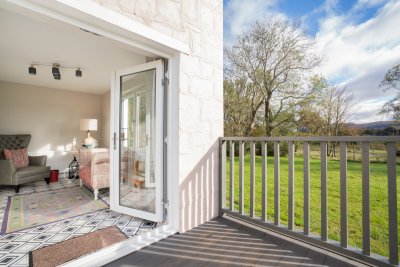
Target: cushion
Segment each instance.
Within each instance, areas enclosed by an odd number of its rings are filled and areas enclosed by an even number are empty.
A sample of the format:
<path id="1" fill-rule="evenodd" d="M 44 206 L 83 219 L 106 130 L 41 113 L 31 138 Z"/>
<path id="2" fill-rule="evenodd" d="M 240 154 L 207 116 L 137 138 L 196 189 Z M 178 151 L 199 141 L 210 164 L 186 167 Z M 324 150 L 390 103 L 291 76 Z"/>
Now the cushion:
<path id="1" fill-rule="evenodd" d="M 109 161 L 109 158 L 103 157 L 105 158 L 100 158 L 95 161 L 95 164 L 100 164 L 109 163 L 110 159 Z"/>
<path id="2" fill-rule="evenodd" d="M 29 160 L 27 152 L 27 148 L 22 148 L 20 149 L 11 150 L 9 149 L 4 149 L 3 152 L 4 158 L 7 159 L 11 160 L 17 168 L 29 166 Z"/>
<path id="3" fill-rule="evenodd" d="M 40 174 L 50 174 L 50 167 L 48 166 L 26 166 L 28 167 L 23 167 L 19 168 L 15 174 L 15 177 L 20 179 L 22 178 L 34 176 Z"/>
<path id="4" fill-rule="evenodd" d="M 17 149 L 24 148 L 28 147 L 29 141 L 30 143 L 31 135 L 29 134 L 7 135 L 1 135 L 0 133 L 0 159 L 4 159 L 3 154 L 4 153 L 2 153 L 4 149 Z"/>

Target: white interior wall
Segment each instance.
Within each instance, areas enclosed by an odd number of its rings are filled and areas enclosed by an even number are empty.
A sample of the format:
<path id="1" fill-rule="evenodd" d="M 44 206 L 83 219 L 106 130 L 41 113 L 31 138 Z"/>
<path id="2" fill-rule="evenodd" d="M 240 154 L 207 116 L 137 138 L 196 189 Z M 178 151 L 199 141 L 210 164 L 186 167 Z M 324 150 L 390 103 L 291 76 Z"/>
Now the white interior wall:
<path id="1" fill-rule="evenodd" d="M 73 138 L 77 139 L 77 147 L 80 148 L 86 133 L 80 130 L 79 122 L 81 118 L 93 118 L 98 120 L 98 131 L 92 132 L 92 136 L 98 140 L 101 146 L 108 145 L 103 142 L 102 135 L 104 128 L 109 125 L 103 126 L 102 114 L 107 113 L 102 111 L 102 106 L 106 108 L 106 104 L 101 95 L 89 94 L 70 91 L 5 82 L 0 81 L 0 134 L 15 134 L 28 133 L 32 135 L 31 141 L 28 150 L 31 155 L 48 155 L 48 164 L 53 169 L 66 170 L 72 159 L 72 155 L 71 151 Z"/>

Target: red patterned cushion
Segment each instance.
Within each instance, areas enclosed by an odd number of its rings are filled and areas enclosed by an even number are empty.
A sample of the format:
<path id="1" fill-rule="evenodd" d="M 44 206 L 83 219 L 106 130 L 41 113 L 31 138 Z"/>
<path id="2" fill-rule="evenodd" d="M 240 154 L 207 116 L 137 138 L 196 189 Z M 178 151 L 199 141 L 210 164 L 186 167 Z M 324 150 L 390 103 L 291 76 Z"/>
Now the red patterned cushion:
<path id="1" fill-rule="evenodd" d="M 3 154 L 5 159 L 10 159 L 14 164 L 17 168 L 29 166 L 29 160 L 27 152 L 27 148 L 21 148 L 23 149 L 19 149 L 13 150 L 5 149 L 3 150 Z"/>

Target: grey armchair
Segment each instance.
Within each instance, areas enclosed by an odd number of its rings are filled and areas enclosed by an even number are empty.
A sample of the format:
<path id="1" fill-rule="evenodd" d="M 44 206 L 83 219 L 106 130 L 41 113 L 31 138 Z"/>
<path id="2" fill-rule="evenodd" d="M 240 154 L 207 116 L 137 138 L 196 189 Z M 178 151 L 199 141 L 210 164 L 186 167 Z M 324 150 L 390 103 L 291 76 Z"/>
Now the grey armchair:
<path id="1" fill-rule="evenodd" d="M 50 167 L 46 165 L 47 156 L 29 156 L 29 165 L 25 167 L 16 168 L 14 164 L 9 160 L 4 159 L 3 154 L 3 149 L 13 149 L 24 148 L 28 147 L 31 138 L 31 134 L 23 134 L 21 135 L 0 135 L 0 185 L 6 185 L 15 187 L 15 192 L 18 193 L 21 185 L 26 183 L 43 179 L 49 184 L 50 171 Z"/>

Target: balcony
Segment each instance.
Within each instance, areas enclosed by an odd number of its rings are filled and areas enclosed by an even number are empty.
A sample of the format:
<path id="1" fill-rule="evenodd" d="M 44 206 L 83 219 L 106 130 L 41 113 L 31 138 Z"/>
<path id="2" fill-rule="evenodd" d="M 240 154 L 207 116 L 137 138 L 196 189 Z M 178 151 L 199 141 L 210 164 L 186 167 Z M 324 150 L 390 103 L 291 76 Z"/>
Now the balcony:
<path id="1" fill-rule="evenodd" d="M 111 267 L 124 266 L 214 266 L 297 266 L 299 265 L 308 267 L 327 266 L 364 266 L 358 262 L 333 254 L 327 255 L 323 250 L 310 246 L 299 245 L 291 240 L 284 239 L 272 232 L 255 229 L 236 222 L 230 218 L 229 219 L 220 217 L 212 220 L 180 235 L 176 234 L 144 248 L 107 265 Z"/>
<path id="2" fill-rule="evenodd" d="M 400 141 L 400 137 L 363 137 L 271 137 L 261 138 L 225 137 L 220 139 L 220 215 L 228 215 L 236 219 L 321 248 L 327 252 L 348 257 L 360 262 L 381 266 L 399 266 L 398 253 L 398 198 L 396 166 L 397 152 L 396 146 Z M 326 156 L 332 145 L 336 146 L 336 157 Z M 281 157 L 281 148 L 285 148 L 287 155 Z M 379 149 L 380 159 L 374 157 Z"/>
<path id="3" fill-rule="evenodd" d="M 127 266 L 133 263 L 137 266 L 328 266 L 398 266 L 398 216 L 397 163 L 396 146 L 400 141 L 400 137 L 276 137 L 260 138 L 224 137 L 220 140 L 220 216 L 182 234 L 176 234 L 148 246 L 105 266 Z M 332 147 L 337 151 L 334 157 L 328 155 Z"/>

